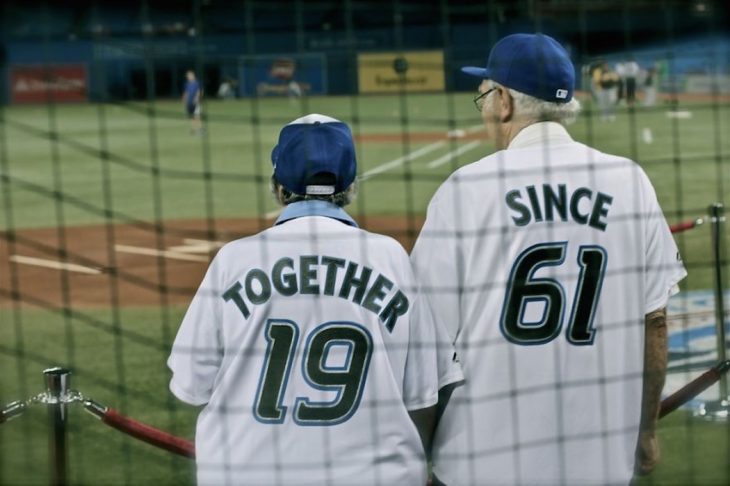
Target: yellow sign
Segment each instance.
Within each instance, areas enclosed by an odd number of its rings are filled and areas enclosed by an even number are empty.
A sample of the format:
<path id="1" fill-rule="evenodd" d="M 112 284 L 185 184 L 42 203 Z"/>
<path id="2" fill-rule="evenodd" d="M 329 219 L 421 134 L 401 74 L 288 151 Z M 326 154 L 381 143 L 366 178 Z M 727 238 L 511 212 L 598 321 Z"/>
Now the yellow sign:
<path id="1" fill-rule="evenodd" d="M 441 91 L 445 89 L 443 51 L 412 51 L 397 53 L 380 53 L 358 54 L 358 70 L 359 92 L 364 93 L 428 92 Z"/>

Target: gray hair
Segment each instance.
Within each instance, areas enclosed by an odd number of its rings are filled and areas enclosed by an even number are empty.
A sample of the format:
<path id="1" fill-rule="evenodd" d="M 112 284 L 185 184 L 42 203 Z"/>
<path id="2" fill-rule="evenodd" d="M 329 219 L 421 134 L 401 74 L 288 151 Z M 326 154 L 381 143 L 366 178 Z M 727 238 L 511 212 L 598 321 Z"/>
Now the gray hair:
<path id="1" fill-rule="evenodd" d="M 342 192 L 330 195 L 302 195 L 293 193 L 287 189 L 272 175 L 270 182 L 270 188 L 275 200 L 284 206 L 296 202 L 310 200 L 321 200 L 329 202 L 341 207 L 350 204 L 357 194 L 357 183 L 353 182 L 349 187 Z"/>
<path id="2" fill-rule="evenodd" d="M 576 120 L 581 108 L 580 102 L 574 97 L 568 103 L 559 103 L 542 100 L 534 97 L 500 85 L 497 83 L 492 83 L 498 87 L 507 90 L 514 101 L 514 107 L 516 114 L 536 122 L 541 121 L 552 121 L 567 125 L 572 123 Z"/>

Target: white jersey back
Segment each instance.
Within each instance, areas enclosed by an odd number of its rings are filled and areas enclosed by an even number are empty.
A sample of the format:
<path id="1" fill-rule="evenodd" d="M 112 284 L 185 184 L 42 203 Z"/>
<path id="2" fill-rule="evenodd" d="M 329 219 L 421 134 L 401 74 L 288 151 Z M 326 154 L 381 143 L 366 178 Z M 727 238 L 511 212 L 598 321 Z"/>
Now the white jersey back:
<path id="1" fill-rule="evenodd" d="M 632 474 L 641 405 L 645 314 L 665 306 L 670 293 L 685 272 L 651 184 L 641 168 L 632 161 L 602 153 L 570 139 L 562 125 L 540 122 L 521 131 L 509 148 L 456 171 L 437 192 L 429 206 L 427 220 L 411 257 L 418 280 L 428 292 L 437 319 L 446 324 L 462 361 L 466 384 L 455 391 L 435 438 L 434 471 L 446 484 L 554 484 L 627 483 Z"/>
<path id="2" fill-rule="evenodd" d="M 458 367 L 452 363 L 453 349 L 444 331 L 437 335 L 432 318 L 417 295 L 408 256 L 398 243 L 387 237 L 369 233 L 325 216 L 301 217 L 224 246 L 213 261 L 181 325 L 168 365 L 174 371 L 170 389 L 181 399 L 192 404 L 208 404 L 199 416 L 195 438 L 199 484 L 425 484 L 426 464 L 419 436 L 407 412 L 435 405 L 439 387 L 462 378 Z M 438 363 L 436 343 L 445 344 Z"/>

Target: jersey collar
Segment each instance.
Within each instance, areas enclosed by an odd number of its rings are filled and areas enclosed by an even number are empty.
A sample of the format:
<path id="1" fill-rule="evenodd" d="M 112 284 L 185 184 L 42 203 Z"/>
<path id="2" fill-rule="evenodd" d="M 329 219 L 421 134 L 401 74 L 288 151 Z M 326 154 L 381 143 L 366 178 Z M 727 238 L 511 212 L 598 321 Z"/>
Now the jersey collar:
<path id="1" fill-rule="evenodd" d="M 568 143 L 573 141 L 566 129 L 560 123 L 554 122 L 538 122 L 523 128 L 513 139 L 509 144 L 508 149 L 524 148 L 540 144 L 556 144 Z"/>
<path id="2" fill-rule="evenodd" d="M 358 228 L 357 223 L 340 207 L 330 202 L 319 200 L 309 200 L 305 201 L 300 201 L 292 203 L 286 206 L 276 221 L 275 225 L 281 224 L 287 221 L 301 217 L 310 216 L 322 216 L 332 218 L 351 226 Z"/>

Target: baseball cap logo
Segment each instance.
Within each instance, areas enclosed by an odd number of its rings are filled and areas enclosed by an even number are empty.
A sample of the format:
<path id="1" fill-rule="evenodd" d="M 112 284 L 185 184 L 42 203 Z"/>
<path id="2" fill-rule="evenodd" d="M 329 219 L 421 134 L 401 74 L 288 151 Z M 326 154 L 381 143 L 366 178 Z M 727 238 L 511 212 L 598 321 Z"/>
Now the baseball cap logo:
<path id="1" fill-rule="evenodd" d="M 568 91 L 564 89 L 558 89 L 555 94 L 556 98 L 561 99 L 566 99 L 568 94 Z"/>

